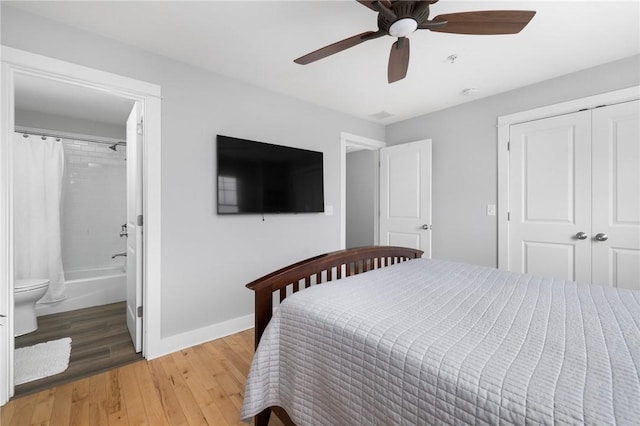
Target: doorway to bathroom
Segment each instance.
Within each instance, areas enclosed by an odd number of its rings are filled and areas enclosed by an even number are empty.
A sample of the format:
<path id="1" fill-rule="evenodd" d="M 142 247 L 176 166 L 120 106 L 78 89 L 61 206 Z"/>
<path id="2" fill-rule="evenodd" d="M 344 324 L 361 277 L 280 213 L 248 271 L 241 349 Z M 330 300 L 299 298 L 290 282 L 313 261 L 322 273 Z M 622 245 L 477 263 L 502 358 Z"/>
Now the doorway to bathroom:
<path id="1" fill-rule="evenodd" d="M 14 329 L 17 366 L 24 362 L 23 353 L 39 344 L 70 338 L 72 343 L 68 367 L 64 372 L 22 384 L 25 367 L 16 368 L 16 396 L 139 359 L 141 350 L 141 327 L 136 326 L 138 301 L 126 296 L 136 293 L 138 276 L 137 217 L 141 212 L 140 174 L 138 129 L 141 114 L 138 102 L 66 83 L 28 75 L 18 75 L 15 79 L 15 130 L 13 144 L 14 285 L 16 289 L 14 307 Z M 49 282 L 40 290 L 30 290 L 25 283 Z"/>
<path id="2" fill-rule="evenodd" d="M 1 138 L 0 153 L 0 406 L 15 394 L 14 347 L 17 341 L 14 337 L 14 329 L 18 318 L 14 304 L 18 290 L 14 286 L 16 251 L 14 202 L 17 195 L 12 181 L 17 167 L 14 163 L 14 150 L 17 136 L 44 142 L 36 145 L 68 146 L 75 145 L 82 152 L 96 152 L 97 161 L 84 160 L 86 168 L 100 168 L 118 159 L 105 157 L 98 147 L 115 153 L 124 149 L 124 162 L 136 167 L 124 167 L 137 185 L 127 184 L 127 192 L 140 191 L 134 209 L 126 209 L 126 228 L 119 222 L 115 238 L 126 240 L 134 227 L 136 245 L 125 244 L 126 250 L 109 254 L 109 261 L 117 262 L 126 256 L 111 256 L 127 252 L 128 265 L 124 267 L 126 280 L 136 285 L 125 287 L 123 301 L 95 306 L 77 305 L 96 295 L 92 294 L 76 297 L 75 291 L 56 293 L 50 306 L 39 307 L 41 324 L 46 324 L 45 318 L 67 315 L 77 318 L 88 309 L 105 308 L 103 313 L 90 312 L 89 316 L 112 330 L 115 322 L 109 319 L 110 311 L 124 309 L 124 323 L 127 324 L 127 312 L 133 312 L 133 324 L 125 326 L 128 335 L 130 330 L 143 356 L 153 356 L 157 351 L 159 339 L 159 290 L 161 281 L 159 276 L 160 234 L 160 90 L 159 86 L 2 46 L 2 63 L 1 84 L 4 95 L 0 104 Z M 64 85 L 77 95 L 74 103 L 108 96 L 126 101 L 130 114 L 129 119 L 133 124 L 124 139 L 106 134 L 98 123 L 105 123 L 104 116 L 94 120 L 68 114 L 66 102 L 71 100 L 58 98 L 54 112 L 35 111 L 25 114 L 21 110 L 30 110 L 22 104 L 21 80 L 30 81 L 32 88 L 42 84 Z M 70 266 L 63 288 L 72 282 L 100 281 L 100 291 L 117 285 L 103 280 L 117 277 L 123 273 L 114 273 L 113 265 L 94 264 L 92 268 L 79 268 L 78 264 Z M 78 125 L 91 121 L 91 132 L 70 126 L 62 130 L 57 124 L 66 119 Z M 49 329 L 74 328 L 68 320 L 59 320 Z M 21 129 L 27 119 L 39 118 L 38 123 Z M 94 324 L 81 327 L 95 333 L 99 327 Z M 41 93 L 40 102 L 45 105 L 46 93 Z M 100 233 L 103 228 L 99 227 L 88 233 Z M 66 173 L 65 178 L 71 179 L 71 168 Z M 132 144 L 127 143 L 131 136 L 137 141 Z M 60 259 L 63 252 L 61 231 Z M 90 277 L 82 269 L 91 269 Z M 95 270 L 108 271 L 97 275 Z M 143 221 L 146 231 L 141 232 Z M 143 241 L 146 249 L 140 250 Z"/>

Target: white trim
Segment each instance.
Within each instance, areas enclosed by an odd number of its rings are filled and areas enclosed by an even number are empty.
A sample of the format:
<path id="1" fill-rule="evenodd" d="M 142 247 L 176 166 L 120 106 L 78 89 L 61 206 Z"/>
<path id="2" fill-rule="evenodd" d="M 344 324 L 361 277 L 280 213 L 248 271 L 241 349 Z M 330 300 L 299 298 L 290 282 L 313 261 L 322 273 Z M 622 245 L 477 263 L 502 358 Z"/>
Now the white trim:
<path id="1" fill-rule="evenodd" d="M 347 147 L 354 147 L 358 149 L 375 150 L 379 159 L 379 149 L 386 146 L 385 142 L 365 137 L 344 132 L 341 132 L 340 145 L 340 249 L 346 249 L 346 161 Z M 379 202 L 379 169 L 376 167 L 376 180 L 374 194 L 374 208 L 378 208 Z M 378 240 L 379 218 L 376 210 L 374 211 L 374 244 L 378 244 Z"/>
<path id="2" fill-rule="evenodd" d="M 627 88 L 569 101 L 520 112 L 498 117 L 497 126 L 516 124 L 529 121 L 551 117 L 578 111 L 581 109 L 588 109 L 609 104 L 614 104 L 634 100 L 640 98 L 640 85 Z"/>
<path id="3" fill-rule="evenodd" d="M 143 355 L 148 359 L 159 357 L 161 342 L 161 294 L 162 288 L 161 259 L 161 99 L 157 97 L 149 97 L 146 102 L 143 112 L 144 117 L 143 126 L 144 141 L 143 146 L 143 210 L 144 226 L 143 230 L 144 240 L 143 250 L 146 262 L 143 271 L 144 282 L 143 289 Z M 155 141 L 158 143 L 147 143 L 147 141 Z"/>
<path id="4" fill-rule="evenodd" d="M 186 348 L 198 345 L 205 342 L 210 341 L 253 328 L 254 326 L 254 314 L 244 316 L 232 319 L 176 335 L 163 338 L 160 345 L 156 349 L 156 357 L 176 352 Z"/>
<path id="5" fill-rule="evenodd" d="M 0 327 L 0 348 L 8 357 L 7 362 L 0 364 L 0 405 L 4 405 L 14 393 L 13 376 L 13 275 L 11 181 L 11 138 L 15 127 L 14 106 L 14 78 L 16 74 L 28 75 L 67 83 L 142 102 L 145 121 L 143 167 L 145 225 L 145 275 L 143 285 L 144 314 L 143 319 L 145 326 L 143 345 L 143 355 L 149 359 L 159 356 L 161 345 L 160 328 L 161 254 L 161 199 L 161 110 L 160 86 L 59 60 L 0 45 L 2 64 L 2 100 L 0 106 L 0 210 L 0 314 L 6 314 L 4 327 Z"/>
<path id="6" fill-rule="evenodd" d="M 13 255 L 12 251 L 13 243 L 13 225 L 11 212 L 12 208 L 12 180 L 11 151 L 12 147 L 10 143 L 3 143 L 4 140 L 10 140 L 11 134 L 9 124 L 14 122 L 14 108 L 9 107 L 14 105 L 13 74 L 8 64 L 2 62 L 0 74 L 1 85 L 0 91 L 3 95 L 0 99 L 0 234 L 0 314 L 5 316 L 0 318 L 0 370 L 0 406 L 4 405 L 14 393 L 13 355 L 14 351 L 13 325 L 14 307 L 12 287 L 13 267 Z"/>
<path id="7" fill-rule="evenodd" d="M 498 117 L 497 121 L 498 133 L 497 155 L 498 165 L 498 218 L 498 268 L 507 269 L 509 264 L 508 229 L 507 215 L 509 207 L 509 201 L 508 197 L 509 191 L 509 155 L 507 150 L 510 134 L 510 125 L 571 113 L 584 109 L 590 109 L 600 106 L 621 103 L 640 99 L 640 85 L 618 90 L 529 110 Z"/>
<path id="8" fill-rule="evenodd" d="M 136 97 L 161 97 L 161 89 L 158 85 L 130 78 L 52 58 L 5 46 L 0 44 L 0 56 L 3 62 L 7 63 L 15 70 L 19 71 L 23 74 L 41 77 L 94 89 L 106 93 L 122 93 L 132 95 Z"/>
<path id="9" fill-rule="evenodd" d="M 355 148 L 357 148 L 353 150 L 376 150 L 385 147 L 386 143 L 381 141 L 357 135 L 344 132 L 341 132 L 341 140 L 346 141 L 348 146 Z"/>

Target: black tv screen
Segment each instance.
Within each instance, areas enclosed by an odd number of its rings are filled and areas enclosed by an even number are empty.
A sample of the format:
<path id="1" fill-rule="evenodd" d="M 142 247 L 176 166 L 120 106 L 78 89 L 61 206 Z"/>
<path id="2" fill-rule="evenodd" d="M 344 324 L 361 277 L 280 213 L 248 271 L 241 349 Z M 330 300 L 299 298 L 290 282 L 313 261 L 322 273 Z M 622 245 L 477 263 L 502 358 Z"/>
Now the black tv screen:
<path id="1" fill-rule="evenodd" d="M 319 152 L 217 135 L 217 214 L 311 213 L 324 211 L 323 180 L 323 153 Z"/>

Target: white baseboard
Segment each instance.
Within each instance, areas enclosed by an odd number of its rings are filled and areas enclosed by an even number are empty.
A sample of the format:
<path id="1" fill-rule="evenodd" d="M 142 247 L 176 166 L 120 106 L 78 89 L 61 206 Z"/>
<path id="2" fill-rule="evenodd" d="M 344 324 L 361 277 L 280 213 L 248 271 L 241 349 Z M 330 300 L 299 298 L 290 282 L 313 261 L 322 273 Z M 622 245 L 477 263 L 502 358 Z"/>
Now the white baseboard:
<path id="1" fill-rule="evenodd" d="M 206 342 L 217 339 L 255 327 L 254 326 L 254 314 L 236 318 L 181 334 L 160 339 L 159 345 L 155 348 L 154 353 L 146 353 L 146 358 L 150 360 L 165 355 Z"/>

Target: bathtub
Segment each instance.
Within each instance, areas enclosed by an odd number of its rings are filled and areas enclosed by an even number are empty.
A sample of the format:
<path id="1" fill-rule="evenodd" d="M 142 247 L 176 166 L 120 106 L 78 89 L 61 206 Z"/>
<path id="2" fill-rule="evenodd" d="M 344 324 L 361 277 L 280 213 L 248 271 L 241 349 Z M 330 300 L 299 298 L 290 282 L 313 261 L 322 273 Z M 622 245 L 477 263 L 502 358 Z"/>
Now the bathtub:
<path id="1" fill-rule="evenodd" d="M 99 268 L 69 271 L 65 271 L 66 299 L 60 302 L 46 303 L 37 303 L 35 311 L 37 316 L 47 315 L 56 313 L 69 311 L 124 301 L 126 300 L 126 273 L 123 266 L 108 268 Z"/>

